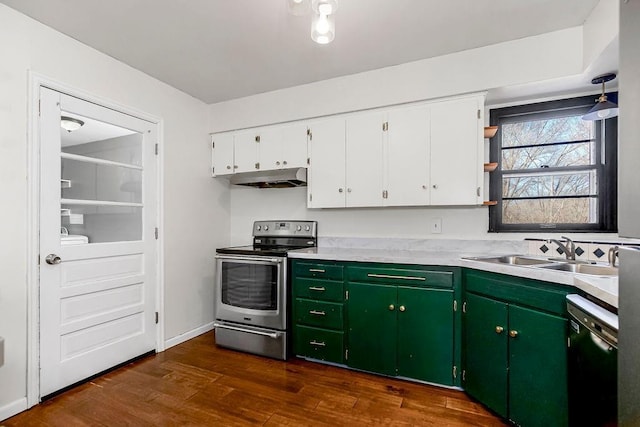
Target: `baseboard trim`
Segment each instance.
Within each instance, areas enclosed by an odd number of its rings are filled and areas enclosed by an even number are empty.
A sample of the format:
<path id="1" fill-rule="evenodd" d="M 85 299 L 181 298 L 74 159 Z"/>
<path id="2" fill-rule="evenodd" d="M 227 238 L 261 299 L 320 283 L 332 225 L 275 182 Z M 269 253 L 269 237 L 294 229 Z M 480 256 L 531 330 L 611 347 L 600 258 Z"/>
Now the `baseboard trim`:
<path id="1" fill-rule="evenodd" d="M 28 398 L 24 397 L 19 399 L 4 406 L 0 407 L 0 422 L 9 418 L 19 413 L 28 409 L 27 403 L 27 399 Z"/>
<path id="2" fill-rule="evenodd" d="M 165 350 L 169 348 L 182 343 L 214 329 L 214 322 L 211 322 L 187 332 L 179 335 L 175 337 L 169 339 L 165 341 Z"/>

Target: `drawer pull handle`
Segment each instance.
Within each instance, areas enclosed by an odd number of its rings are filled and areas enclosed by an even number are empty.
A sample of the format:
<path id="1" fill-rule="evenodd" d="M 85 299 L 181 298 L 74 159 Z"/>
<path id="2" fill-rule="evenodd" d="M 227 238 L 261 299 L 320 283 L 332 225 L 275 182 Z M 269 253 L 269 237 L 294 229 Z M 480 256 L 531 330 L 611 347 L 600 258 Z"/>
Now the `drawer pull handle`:
<path id="1" fill-rule="evenodd" d="M 371 278 L 377 278 L 392 279 L 413 280 L 422 281 L 426 281 L 426 278 L 422 277 L 412 276 L 400 276 L 392 275 L 380 274 L 368 273 L 367 276 Z"/>
<path id="2" fill-rule="evenodd" d="M 309 272 L 323 273 L 327 272 L 323 269 L 309 269 Z"/>
<path id="3" fill-rule="evenodd" d="M 324 347 L 326 346 L 325 342 L 320 342 L 313 340 L 314 341 L 310 341 L 310 345 L 318 346 L 320 347 Z"/>
<path id="4" fill-rule="evenodd" d="M 309 287 L 308 289 L 313 291 L 317 291 L 324 292 L 326 290 L 325 287 L 319 287 L 311 286 L 313 287 Z"/>
<path id="5" fill-rule="evenodd" d="M 310 310 L 309 313 L 309 314 L 321 316 L 325 316 L 327 314 L 323 311 Z"/>

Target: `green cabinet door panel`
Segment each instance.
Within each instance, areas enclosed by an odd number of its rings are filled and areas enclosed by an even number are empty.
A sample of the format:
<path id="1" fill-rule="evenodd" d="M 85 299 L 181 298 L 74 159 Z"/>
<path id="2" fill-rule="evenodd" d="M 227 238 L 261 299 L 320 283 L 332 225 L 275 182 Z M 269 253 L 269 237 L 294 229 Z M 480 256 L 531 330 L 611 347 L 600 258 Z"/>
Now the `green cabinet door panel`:
<path id="1" fill-rule="evenodd" d="M 509 405 L 509 419 L 522 426 L 568 426 L 567 343 L 567 320 L 556 316 L 516 306 L 510 304 L 509 311 L 510 331 L 515 331 L 518 335 L 509 338 L 509 380 L 510 384 Z"/>
<path id="2" fill-rule="evenodd" d="M 348 345 L 349 353 L 347 362 L 348 366 L 358 369 L 389 375 L 396 375 L 397 319 L 397 288 L 393 286 L 376 285 L 360 283 L 349 283 L 348 320 Z"/>
<path id="3" fill-rule="evenodd" d="M 465 372 L 463 385 L 466 392 L 503 417 L 507 418 L 508 392 L 507 376 L 508 356 L 508 306 L 504 303 L 469 293 L 466 296 L 466 312 L 464 316 L 464 331 L 463 335 L 465 360 Z"/>
<path id="4" fill-rule="evenodd" d="M 453 291 L 447 290 L 403 287 L 399 286 L 397 292 L 398 325 L 397 358 L 398 375 L 424 381 L 448 385 L 453 385 L 453 376 L 452 371 L 454 354 L 453 333 L 454 318 L 453 305 Z"/>
<path id="5" fill-rule="evenodd" d="M 343 304 L 303 299 L 297 298 L 294 304 L 294 316 L 296 324 L 303 324 L 311 326 L 315 326 L 328 329 L 343 329 L 344 324 L 343 309 Z"/>

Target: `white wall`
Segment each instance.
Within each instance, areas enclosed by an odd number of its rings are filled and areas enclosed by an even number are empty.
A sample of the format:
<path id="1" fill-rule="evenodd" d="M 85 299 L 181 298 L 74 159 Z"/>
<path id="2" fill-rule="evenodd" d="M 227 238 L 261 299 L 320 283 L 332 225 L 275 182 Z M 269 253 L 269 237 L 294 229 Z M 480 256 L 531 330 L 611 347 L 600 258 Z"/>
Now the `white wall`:
<path id="1" fill-rule="evenodd" d="M 26 395 L 27 329 L 27 267 L 36 260 L 27 259 L 27 178 L 30 173 L 27 167 L 28 69 L 93 95 L 163 119 L 164 193 L 164 225 L 163 232 L 165 253 L 165 323 L 167 340 L 213 321 L 213 255 L 216 247 L 229 244 L 229 192 L 226 184 L 209 178 L 209 159 L 210 155 L 207 121 L 207 105 L 179 91 L 0 4 L 0 156 L 1 200 L 0 223 L 0 335 L 5 338 L 5 365 L 0 368 L 0 420 L 21 409 Z"/>

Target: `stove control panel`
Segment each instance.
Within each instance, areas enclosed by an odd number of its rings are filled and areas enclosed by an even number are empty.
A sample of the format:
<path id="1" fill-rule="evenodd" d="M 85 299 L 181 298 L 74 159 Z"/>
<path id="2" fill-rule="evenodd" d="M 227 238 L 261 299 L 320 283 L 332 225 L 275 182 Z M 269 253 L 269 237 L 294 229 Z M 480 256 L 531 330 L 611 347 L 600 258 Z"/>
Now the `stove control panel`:
<path id="1" fill-rule="evenodd" d="M 283 221 L 258 221 L 254 222 L 253 232 L 253 236 L 290 236 L 316 238 L 317 236 L 317 221 L 293 221 L 285 220 Z"/>

